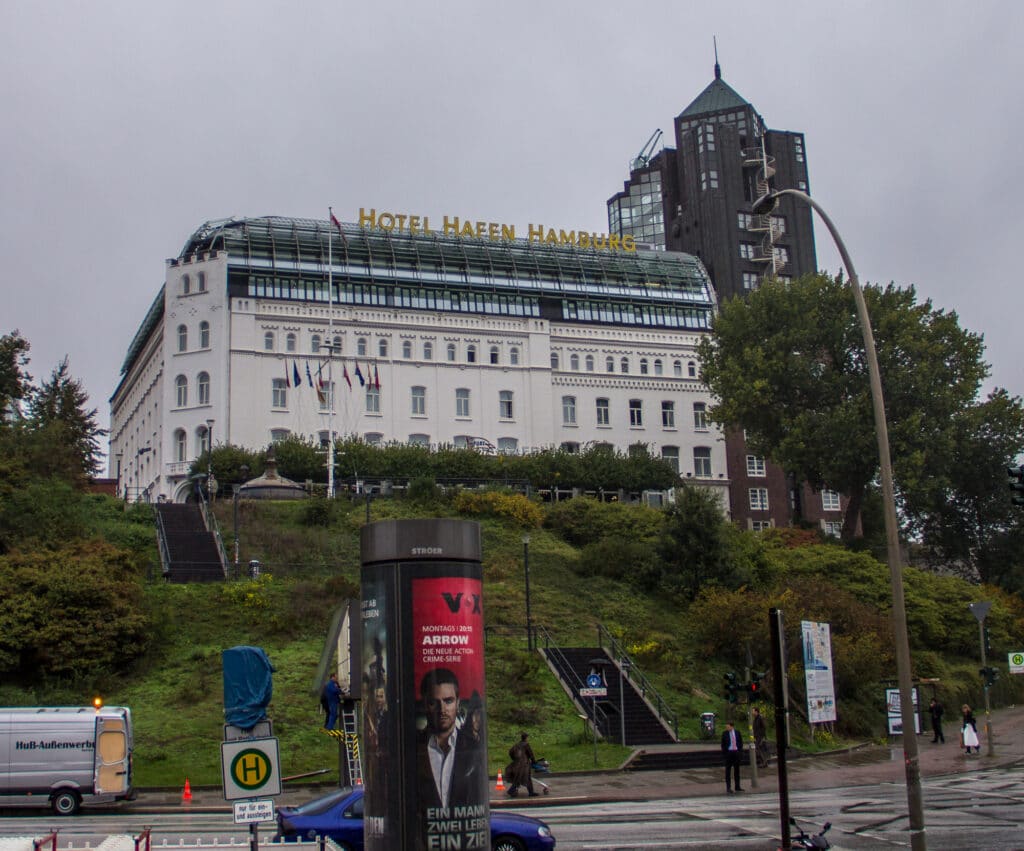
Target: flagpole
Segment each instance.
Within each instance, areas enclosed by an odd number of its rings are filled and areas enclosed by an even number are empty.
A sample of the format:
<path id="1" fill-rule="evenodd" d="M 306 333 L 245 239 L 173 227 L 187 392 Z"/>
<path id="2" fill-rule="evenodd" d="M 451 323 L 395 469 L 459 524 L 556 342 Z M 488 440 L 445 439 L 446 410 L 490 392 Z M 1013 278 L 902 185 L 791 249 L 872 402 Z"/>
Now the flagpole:
<path id="1" fill-rule="evenodd" d="M 335 442 L 333 425 L 335 398 L 333 375 L 333 350 L 334 346 L 333 335 L 333 253 L 332 244 L 334 221 L 333 209 L 329 205 L 329 263 L 328 267 L 329 275 L 329 325 L 328 370 L 329 386 L 328 391 L 329 427 L 328 468 L 328 482 L 327 495 L 328 499 L 333 499 L 335 495 L 334 468 Z"/>

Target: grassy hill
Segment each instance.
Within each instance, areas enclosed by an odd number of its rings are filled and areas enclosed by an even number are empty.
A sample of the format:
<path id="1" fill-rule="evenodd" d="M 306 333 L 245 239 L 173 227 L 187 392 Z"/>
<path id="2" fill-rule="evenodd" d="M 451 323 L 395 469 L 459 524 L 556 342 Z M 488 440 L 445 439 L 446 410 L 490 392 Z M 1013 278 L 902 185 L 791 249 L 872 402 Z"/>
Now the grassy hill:
<path id="1" fill-rule="evenodd" d="M 777 605 L 786 612 L 788 634 L 796 636 L 801 618 L 832 622 L 841 725 L 812 741 L 797 717 L 793 729 L 807 747 L 827 746 L 839 734 L 881 735 L 884 723 L 884 680 L 894 678 L 887 628 L 888 571 L 870 557 L 804 536 L 757 537 L 740 532 L 734 554 L 750 563 L 745 584 L 710 588 L 692 602 L 663 590 L 639 591 L 634 563 L 608 555 L 644 536 L 661 521 L 651 509 L 614 506 L 605 532 L 589 530 L 583 547 L 568 543 L 565 522 L 552 523 L 552 515 L 495 503 L 490 514 L 475 515 L 483 530 L 489 734 L 492 773 L 506 763 L 505 752 L 522 728 L 530 731 L 535 751 L 551 760 L 557 771 L 594 767 L 595 751 L 573 707 L 538 655 L 527 653 L 521 629 L 525 621 L 523 534 L 529 533 L 532 616 L 564 645 L 596 645 L 598 622 L 616 634 L 680 716 L 682 736 L 695 739 L 701 711 L 728 712 L 720 692 L 723 672 L 742 669 L 749 651 L 756 669 L 767 667 L 767 607 Z M 139 785 L 219 784 L 223 714 L 220 652 L 241 643 L 264 647 L 275 667 L 274 697 L 268 713 L 280 742 L 283 773 L 288 776 L 338 767 L 338 745 L 322 733 L 315 674 L 332 612 L 345 599 L 359 595 L 359 530 L 366 520 L 365 503 L 311 501 L 291 503 L 244 502 L 238 507 L 242 564 L 255 557 L 264 565 L 262 577 L 211 585 L 176 586 L 153 580 L 144 586 L 150 640 L 145 654 L 125 673 L 92 675 L 88 680 L 0 684 L 0 704 L 89 703 L 96 688 L 108 703 L 132 706 L 136 724 L 136 780 Z M 971 599 L 994 599 L 992 657 L 1005 674 L 991 694 L 996 704 L 1018 699 L 1021 691 L 1005 672 L 1005 656 L 1024 629 L 1022 601 L 993 589 L 979 589 L 954 579 L 907 571 L 908 618 L 913 637 L 915 674 L 941 680 L 939 694 L 948 707 L 982 702 L 976 661 L 977 625 L 965 607 Z M 451 500 L 378 499 L 369 506 L 373 520 L 401 517 L 463 516 Z M 133 511 L 131 536 L 107 513 L 104 536 L 154 555 Z M 618 766 L 628 750 L 601 744 L 595 752 L 599 766 Z M 215 506 L 226 543 L 233 538 L 231 502 Z M 800 704 L 803 671 L 796 661 L 789 671 L 796 706 Z"/>

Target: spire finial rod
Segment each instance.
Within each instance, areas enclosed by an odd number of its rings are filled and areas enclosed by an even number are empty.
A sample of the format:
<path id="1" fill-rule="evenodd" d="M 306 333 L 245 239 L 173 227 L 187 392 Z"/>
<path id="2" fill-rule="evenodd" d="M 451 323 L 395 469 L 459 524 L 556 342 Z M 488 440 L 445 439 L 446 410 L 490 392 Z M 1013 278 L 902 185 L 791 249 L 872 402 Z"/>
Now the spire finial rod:
<path id="1" fill-rule="evenodd" d="M 715 79 L 721 79 L 721 69 L 719 63 L 717 49 L 717 38 L 713 35 L 714 57 L 715 57 L 714 72 Z"/>

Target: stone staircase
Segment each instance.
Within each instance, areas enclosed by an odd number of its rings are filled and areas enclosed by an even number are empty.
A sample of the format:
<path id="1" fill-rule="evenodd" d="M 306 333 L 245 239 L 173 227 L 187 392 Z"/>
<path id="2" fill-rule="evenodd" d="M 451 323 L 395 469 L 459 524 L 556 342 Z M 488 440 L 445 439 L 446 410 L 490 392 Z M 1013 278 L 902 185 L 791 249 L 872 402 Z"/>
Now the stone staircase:
<path id="1" fill-rule="evenodd" d="M 206 528 L 200 507 L 194 503 L 157 503 L 155 507 L 157 514 L 158 535 L 162 538 L 160 547 L 164 574 L 167 581 L 177 583 L 222 581 L 225 577 L 225 570 L 215 535 Z"/>

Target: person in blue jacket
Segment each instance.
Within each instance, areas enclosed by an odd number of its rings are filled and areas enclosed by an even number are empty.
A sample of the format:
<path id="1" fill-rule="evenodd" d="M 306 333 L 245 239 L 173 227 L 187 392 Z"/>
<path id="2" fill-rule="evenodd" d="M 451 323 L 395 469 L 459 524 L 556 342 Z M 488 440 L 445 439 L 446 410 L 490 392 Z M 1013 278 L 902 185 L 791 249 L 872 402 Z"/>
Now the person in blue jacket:
<path id="1" fill-rule="evenodd" d="M 332 730 L 337 726 L 341 695 L 342 691 L 336 673 L 332 673 L 324 688 L 323 695 L 327 715 L 325 723 L 325 729 Z"/>

